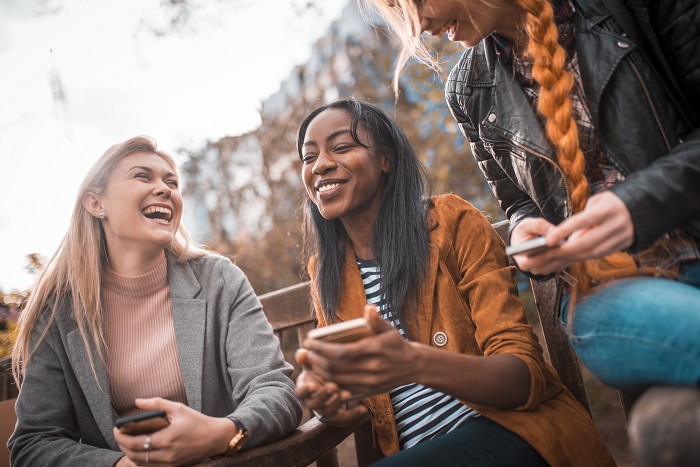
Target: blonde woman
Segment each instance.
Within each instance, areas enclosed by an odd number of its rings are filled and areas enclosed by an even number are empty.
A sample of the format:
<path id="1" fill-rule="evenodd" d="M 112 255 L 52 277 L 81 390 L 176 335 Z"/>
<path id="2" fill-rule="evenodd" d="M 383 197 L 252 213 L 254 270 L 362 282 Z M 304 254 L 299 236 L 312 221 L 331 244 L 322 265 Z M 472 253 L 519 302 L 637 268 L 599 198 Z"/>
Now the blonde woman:
<path id="1" fill-rule="evenodd" d="M 13 369 L 21 390 L 16 406 L 18 423 L 9 443 L 13 465 L 179 465 L 236 451 L 246 442 L 249 447 L 282 437 L 299 425 L 301 410 L 290 376 L 292 369 L 283 359 L 277 340 L 245 275 L 227 259 L 191 246 L 181 219 L 183 206 L 178 171 L 171 157 L 159 150 L 151 138 L 136 137 L 110 147 L 89 172 L 80 187 L 67 234 L 42 274 L 21 319 L 20 334 L 13 353 Z M 170 424 L 159 431 L 130 436 L 113 427 L 117 418 L 147 410 L 163 410 Z"/>
<path id="2" fill-rule="evenodd" d="M 446 81 L 446 99 L 481 168 L 511 223 L 510 245 L 520 245 L 540 235 L 545 237 L 548 250 L 514 255 L 520 269 L 534 275 L 558 274 L 563 320 L 568 324 L 572 343 L 584 363 L 603 381 L 618 388 L 636 390 L 653 385 L 693 386 L 689 400 L 698 408 L 700 377 L 700 154 L 700 125 L 694 111 L 700 108 L 700 29 L 700 1 L 629 2 L 630 10 L 619 0 L 362 0 L 366 7 L 379 10 L 405 44 L 397 71 L 411 55 L 433 66 L 418 36 L 424 32 L 464 44 L 466 51 Z M 649 397 L 675 399 L 680 390 L 664 389 Z"/>

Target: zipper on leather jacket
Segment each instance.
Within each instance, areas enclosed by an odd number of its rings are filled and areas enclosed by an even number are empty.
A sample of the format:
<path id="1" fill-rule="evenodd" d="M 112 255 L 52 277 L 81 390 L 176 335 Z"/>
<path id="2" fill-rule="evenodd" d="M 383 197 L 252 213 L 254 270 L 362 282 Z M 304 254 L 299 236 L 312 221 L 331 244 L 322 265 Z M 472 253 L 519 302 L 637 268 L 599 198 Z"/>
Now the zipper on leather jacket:
<path id="1" fill-rule="evenodd" d="M 672 151 L 672 146 L 665 130 L 662 125 L 661 120 L 646 83 L 643 78 L 638 68 L 630 56 L 628 55 L 625 59 L 629 65 L 639 82 L 651 110 L 653 116 L 661 133 L 668 151 Z"/>
<path id="2" fill-rule="evenodd" d="M 510 141 L 507 143 L 491 143 L 494 148 L 499 146 L 507 148 L 510 144 L 545 161 L 554 167 L 560 175 L 564 184 L 566 199 L 566 209 L 569 216 L 573 215 L 572 208 L 571 196 L 568 182 L 563 172 L 563 171 L 557 163 L 543 154 L 528 147 L 514 141 Z"/>
<path id="3" fill-rule="evenodd" d="M 625 59 L 638 81 L 642 89 L 644 95 L 652 113 L 654 119 L 661 134 L 668 151 L 672 151 L 672 146 L 669 137 L 662 124 L 662 122 L 648 87 L 639 69 L 630 55 L 626 55 Z M 612 31 L 607 25 L 604 24 L 600 26 L 605 30 Z M 624 32 L 622 34 L 628 41 L 629 39 Z"/>

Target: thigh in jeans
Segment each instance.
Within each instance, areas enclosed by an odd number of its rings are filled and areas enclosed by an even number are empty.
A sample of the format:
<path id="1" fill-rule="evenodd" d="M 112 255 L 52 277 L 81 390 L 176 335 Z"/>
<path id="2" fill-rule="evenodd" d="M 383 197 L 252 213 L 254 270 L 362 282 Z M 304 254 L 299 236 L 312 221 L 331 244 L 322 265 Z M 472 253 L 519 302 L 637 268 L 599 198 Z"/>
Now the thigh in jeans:
<path id="1" fill-rule="evenodd" d="M 573 329 L 570 338 L 575 350 L 582 361 L 597 377 L 610 386 L 625 390 L 640 389 L 653 384 L 688 385 L 700 385 L 700 287 L 686 283 L 658 278 L 643 277 L 615 281 L 578 303 L 574 315 Z M 566 312 L 569 297 L 565 297 L 562 309 L 563 321 L 569 318 Z"/>

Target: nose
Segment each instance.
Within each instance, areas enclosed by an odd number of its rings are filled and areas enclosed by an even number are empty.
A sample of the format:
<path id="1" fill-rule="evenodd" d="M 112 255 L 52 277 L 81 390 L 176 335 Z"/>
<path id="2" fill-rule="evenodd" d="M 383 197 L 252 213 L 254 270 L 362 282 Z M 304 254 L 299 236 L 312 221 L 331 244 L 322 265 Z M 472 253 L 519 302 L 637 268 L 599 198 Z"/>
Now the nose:
<path id="1" fill-rule="evenodd" d="M 327 173 L 335 168 L 336 166 L 335 160 L 333 158 L 327 151 L 321 150 L 315 161 L 312 169 L 312 173 L 316 175 L 322 175 Z"/>
<path id="2" fill-rule="evenodd" d="M 171 194 L 171 188 L 166 183 L 161 181 L 154 189 L 154 195 L 160 197 L 170 198 Z"/>

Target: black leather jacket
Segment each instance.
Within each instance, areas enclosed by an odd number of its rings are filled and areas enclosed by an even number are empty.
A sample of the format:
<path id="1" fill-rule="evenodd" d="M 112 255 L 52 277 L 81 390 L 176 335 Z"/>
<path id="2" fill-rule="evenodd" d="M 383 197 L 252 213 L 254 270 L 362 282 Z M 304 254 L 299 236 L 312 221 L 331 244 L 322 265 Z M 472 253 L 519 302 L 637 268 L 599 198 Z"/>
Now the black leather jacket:
<path id="1" fill-rule="evenodd" d="M 667 231 L 677 227 L 683 228 L 700 242 L 700 126 L 683 119 L 637 47 L 622 31 L 600 0 L 576 0 L 576 49 L 586 97 L 597 133 L 608 158 L 627 178 L 611 189 L 627 204 L 635 227 L 635 240 L 631 250 L 638 251 L 648 246 Z M 478 46 L 467 50 L 451 73 L 446 86 L 446 97 L 451 110 L 461 129 L 470 142 L 473 154 L 513 226 L 525 217 L 543 217 L 556 224 L 571 214 L 570 194 L 551 145 L 545 137 L 540 121 L 519 84 L 514 80 L 511 67 L 498 62 L 490 36 Z M 661 0 L 641 12 L 655 19 L 642 26 L 658 31 L 659 42 L 690 106 L 700 113 L 700 0 Z"/>

